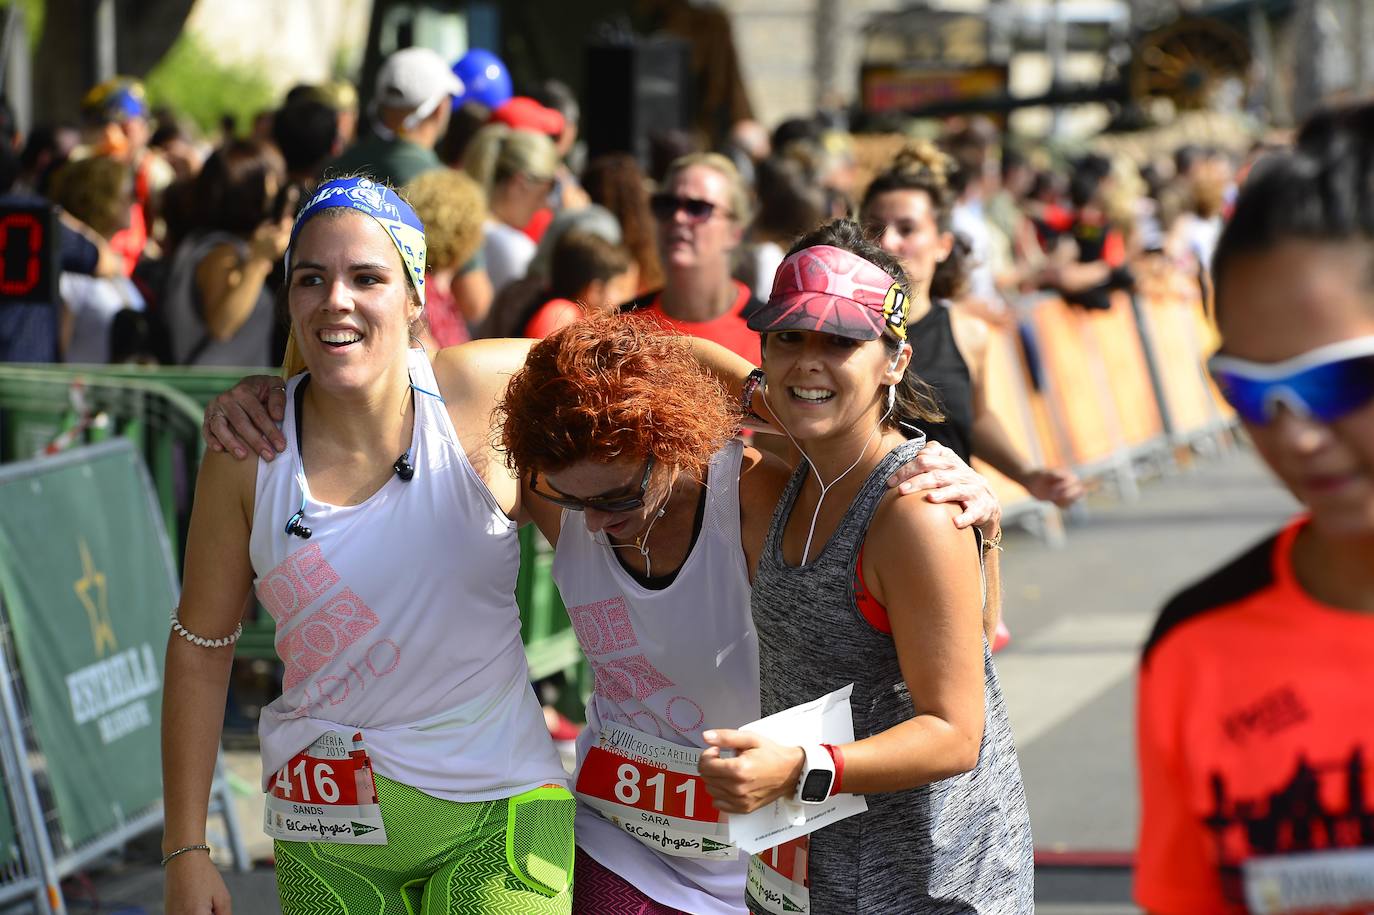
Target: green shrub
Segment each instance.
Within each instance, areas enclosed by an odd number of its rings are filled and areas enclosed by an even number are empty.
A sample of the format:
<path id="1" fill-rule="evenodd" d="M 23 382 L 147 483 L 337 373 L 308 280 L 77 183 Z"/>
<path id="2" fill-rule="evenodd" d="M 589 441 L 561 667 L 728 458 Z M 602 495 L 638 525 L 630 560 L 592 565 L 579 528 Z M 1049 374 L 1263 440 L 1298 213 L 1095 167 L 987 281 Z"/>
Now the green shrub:
<path id="1" fill-rule="evenodd" d="M 146 78 L 145 83 L 150 105 L 165 106 L 193 120 L 206 135 L 217 134 L 222 116 L 233 115 L 241 134 L 257 113 L 276 104 L 278 95 L 271 83 L 252 67 L 244 64 L 226 64 L 216 58 L 203 40 L 193 33 L 184 30 L 173 46 Z"/>

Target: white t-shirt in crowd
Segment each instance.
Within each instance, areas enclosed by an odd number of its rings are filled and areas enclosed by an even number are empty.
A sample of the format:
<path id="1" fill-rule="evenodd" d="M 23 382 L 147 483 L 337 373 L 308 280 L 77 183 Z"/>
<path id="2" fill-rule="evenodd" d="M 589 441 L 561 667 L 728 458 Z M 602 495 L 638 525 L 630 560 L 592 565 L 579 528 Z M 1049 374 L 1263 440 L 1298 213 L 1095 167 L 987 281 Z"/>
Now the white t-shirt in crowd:
<path id="1" fill-rule="evenodd" d="M 64 362 L 87 364 L 105 364 L 110 362 L 110 333 L 113 317 L 123 309 L 145 310 L 145 301 L 135 285 L 125 276 L 107 277 L 103 278 L 63 272 L 60 278 L 60 292 L 62 300 L 72 320 L 72 333 L 64 354 Z"/>
<path id="2" fill-rule="evenodd" d="M 509 283 L 523 278 L 536 251 L 537 244 L 520 230 L 494 220 L 488 220 L 484 225 L 484 238 L 483 253 L 487 271 L 494 291 L 498 292 Z"/>

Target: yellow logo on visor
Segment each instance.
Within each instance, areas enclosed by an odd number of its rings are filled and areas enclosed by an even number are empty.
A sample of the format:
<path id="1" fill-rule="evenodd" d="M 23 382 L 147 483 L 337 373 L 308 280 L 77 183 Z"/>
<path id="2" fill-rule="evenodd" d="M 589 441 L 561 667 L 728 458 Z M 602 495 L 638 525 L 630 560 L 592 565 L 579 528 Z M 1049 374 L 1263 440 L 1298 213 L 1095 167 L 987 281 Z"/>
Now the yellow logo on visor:
<path id="1" fill-rule="evenodd" d="M 888 290 L 884 298 L 883 311 L 885 323 L 894 335 L 900 339 L 905 340 L 907 335 L 907 316 L 909 303 L 906 295 L 898 283 L 893 283 Z"/>

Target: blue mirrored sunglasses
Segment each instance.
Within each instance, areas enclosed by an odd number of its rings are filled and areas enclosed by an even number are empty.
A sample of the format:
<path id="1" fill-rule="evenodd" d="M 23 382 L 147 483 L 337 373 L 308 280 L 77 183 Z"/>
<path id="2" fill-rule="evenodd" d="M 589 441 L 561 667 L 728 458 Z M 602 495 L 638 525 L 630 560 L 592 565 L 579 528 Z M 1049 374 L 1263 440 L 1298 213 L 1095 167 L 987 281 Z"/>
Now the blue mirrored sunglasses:
<path id="1" fill-rule="evenodd" d="M 1270 423 L 1281 404 L 1300 416 L 1325 423 L 1334 422 L 1374 400 L 1374 336 L 1366 336 L 1324 346 L 1279 363 L 1257 363 L 1222 355 L 1214 356 L 1209 362 L 1209 369 L 1225 398 L 1245 421 L 1254 424 Z"/>

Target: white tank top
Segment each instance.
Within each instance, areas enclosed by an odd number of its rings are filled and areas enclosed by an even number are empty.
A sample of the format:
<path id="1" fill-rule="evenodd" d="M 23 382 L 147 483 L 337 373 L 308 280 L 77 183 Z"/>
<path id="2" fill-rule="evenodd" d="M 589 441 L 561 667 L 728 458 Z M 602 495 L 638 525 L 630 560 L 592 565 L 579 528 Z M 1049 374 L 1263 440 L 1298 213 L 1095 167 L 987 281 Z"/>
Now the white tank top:
<path id="1" fill-rule="evenodd" d="M 703 748 L 702 729 L 739 726 L 759 718 L 758 649 L 750 612 L 750 583 L 740 539 L 739 474 L 743 445 L 736 439 L 714 456 L 708 469 L 706 502 L 700 534 L 671 585 L 658 591 L 643 587 L 626 572 L 610 549 L 590 536 L 580 513 L 564 512 L 552 571 L 583 650 L 595 671 L 595 688 L 587 707 L 587 725 L 577 741 L 578 772 L 608 726 L 619 725 L 675 745 Z M 699 915 L 743 915 L 747 857 L 716 860 L 669 855 L 647 846 L 580 799 L 575 828 L 578 845 L 594 859 L 661 904 Z"/>
<path id="2" fill-rule="evenodd" d="M 361 730 L 376 773 L 439 798 L 467 802 L 507 797 L 543 784 L 567 782 L 529 682 L 514 591 L 520 559 L 516 524 L 506 516 L 465 455 L 423 350 L 408 354 L 416 417 L 410 455 L 416 473 L 409 482 L 393 476 L 373 495 L 357 506 L 333 506 L 312 498 L 301 465 L 293 403 L 300 376 L 288 382 L 284 432 L 288 449 L 273 462 L 259 461 L 250 549 L 257 596 L 276 621 L 275 646 L 285 665 L 284 694 L 264 709 L 259 723 L 265 782 L 295 754 L 331 729 Z M 303 505 L 309 540 L 284 533 L 287 520 Z"/>

